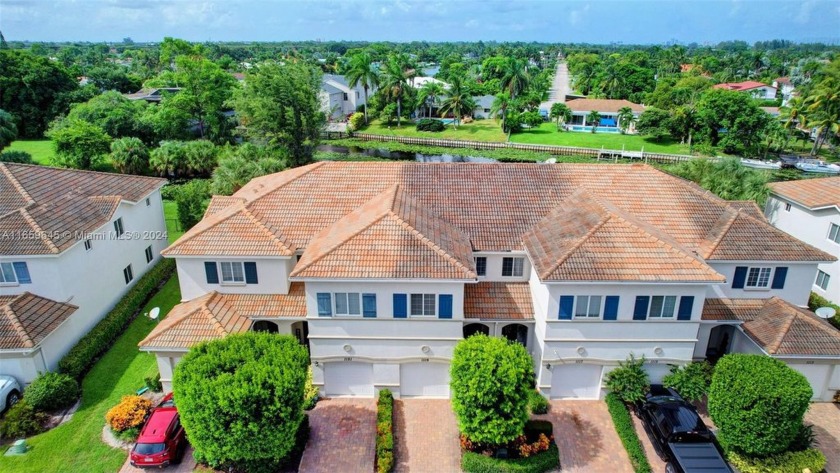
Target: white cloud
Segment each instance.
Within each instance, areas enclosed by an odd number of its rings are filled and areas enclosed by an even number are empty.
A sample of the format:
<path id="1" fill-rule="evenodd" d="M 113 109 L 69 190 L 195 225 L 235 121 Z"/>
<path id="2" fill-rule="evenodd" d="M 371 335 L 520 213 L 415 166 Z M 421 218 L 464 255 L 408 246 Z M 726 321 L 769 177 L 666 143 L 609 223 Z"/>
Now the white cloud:
<path id="1" fill-rule="evenodd" d="M 580 24 L 584 19 L 584 18 L 590 9 L 590 4 L 586 4 L 580 9 L 572 10 L 569 14 L 569 22 L 572 26 L 576 26 Z"/>

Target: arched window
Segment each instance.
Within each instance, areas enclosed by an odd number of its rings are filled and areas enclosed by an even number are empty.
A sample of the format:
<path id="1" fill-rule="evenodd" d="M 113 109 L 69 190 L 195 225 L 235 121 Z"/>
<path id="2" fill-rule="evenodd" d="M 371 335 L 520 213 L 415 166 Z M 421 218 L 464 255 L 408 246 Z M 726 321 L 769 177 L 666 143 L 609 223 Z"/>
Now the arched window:
<path id="1" fill-rule="evenodd" d="M 273 322 L 265 320 L 259 320 L 253 323 L 252 330 L 258 332 L 278 333 L 279 329 L 278 325 Z"/>
<path id="2" fill-rule="evenodd" d="M 519 324 L 509 324 L 502 328 L 502 335 L 509 340 L 517 342 L 523 345 L 523 346 L 527 346 L 528 329 L 525 325 Z"/>
<path id="3" fill-rule="evenodd" d="M 489 328 L 487 325 L 478 323 L 472 323 L 464 326 L 463 331 L 463 337 L 466 338 L 476 334 L 480 334 L 489 335 Z"/>

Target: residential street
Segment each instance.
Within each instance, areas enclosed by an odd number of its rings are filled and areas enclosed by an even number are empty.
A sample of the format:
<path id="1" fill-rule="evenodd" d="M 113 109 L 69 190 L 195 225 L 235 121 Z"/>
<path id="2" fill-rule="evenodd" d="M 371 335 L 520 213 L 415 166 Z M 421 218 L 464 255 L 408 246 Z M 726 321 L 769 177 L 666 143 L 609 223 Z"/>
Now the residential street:
<path id="1" fill-rule="evenodd" d="M 565 96 L 572 92 L 569 74 L 568 67 L 565 61 L 560 61 L 557 65 L 551 89 L 549 91 L 549 96 L 547 101 L 540 104 L 540 109 L 550 110 L 551 106 L 555 103 L 560 102 L 565 102 Z"/>

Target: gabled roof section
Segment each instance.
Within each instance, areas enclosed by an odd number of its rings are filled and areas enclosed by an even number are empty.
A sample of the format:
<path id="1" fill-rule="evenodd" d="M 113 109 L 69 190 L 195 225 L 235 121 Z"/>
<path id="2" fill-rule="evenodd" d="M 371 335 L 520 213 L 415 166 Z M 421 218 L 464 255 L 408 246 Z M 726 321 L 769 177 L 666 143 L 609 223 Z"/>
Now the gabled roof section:
<path id="1" fill-rule="evenodd" d="M 826 177 L 820 178 L 806 179 L 782 182 L 777 182 L 768 184 L 772 193 L 793 201 L 806 207 L 812 210 L 834 207 L 840 212 L 840 177 Z"/>
<path id="2" fill-rule="evenodd" d="M 336 278 L 443 279 L 474 280 L 477 276 L 475 272 L 470 241 L 466 234 L 421 206 L 398 185 L 394 185 L 324 230 L 312 240 L 291 275 L 298 278 Z"/>
<path id="3" fill-rule="evenodd" d="M 21 349 L 34 348 L 78 309 L 76 305 L 58 302 L 26 292 L 16 296 L 0 296 L 0 349 Z"/>
<path id="4" fill-rule="evenodd" d="M 721 282 L 725 279 L 702 261 L 658 230 L 633 218 L 617 208 L 596 198 L 588 191 L 582 189 L 565 200 L 522 238 L 541 281 L 585 280 L 590 281 L 658 281 L 681 282 Z"/>
<path id="5" fill-rule="evenodd" d="M 599 112 L 617 113 L 621 108 L 626 107 L 630 108 L 633 112 L 640 113 L 645 110 L 645 106 L 622 99 L 598 99 L 582 98 L 570 100 L 566 102 L 567 106 L 573 111 L 582 112 L 598 111 Z"/>

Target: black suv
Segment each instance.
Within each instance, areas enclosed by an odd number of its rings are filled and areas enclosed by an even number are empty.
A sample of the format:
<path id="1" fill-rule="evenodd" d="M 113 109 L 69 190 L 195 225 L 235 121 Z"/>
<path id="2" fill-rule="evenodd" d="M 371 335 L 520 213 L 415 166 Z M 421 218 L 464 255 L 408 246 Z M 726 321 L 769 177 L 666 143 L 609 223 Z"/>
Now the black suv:
<path id="1" fill-rule="evenodd" d="M 659 455 L 667 464 L 666 469 L 667 473 L 732 473 L 732 470 L 724 460 L 713 433 L 707 428 L 693 406 L 680 397 L 676 391 L 659 385 L 652 385 L 650 391 L 643 402 L 637 403 L 636 410 L 653 445 Z"/>

